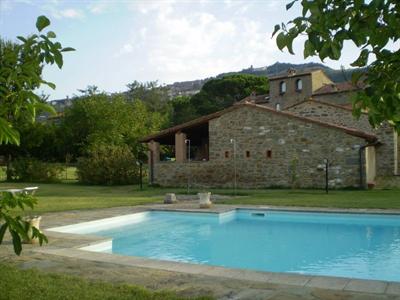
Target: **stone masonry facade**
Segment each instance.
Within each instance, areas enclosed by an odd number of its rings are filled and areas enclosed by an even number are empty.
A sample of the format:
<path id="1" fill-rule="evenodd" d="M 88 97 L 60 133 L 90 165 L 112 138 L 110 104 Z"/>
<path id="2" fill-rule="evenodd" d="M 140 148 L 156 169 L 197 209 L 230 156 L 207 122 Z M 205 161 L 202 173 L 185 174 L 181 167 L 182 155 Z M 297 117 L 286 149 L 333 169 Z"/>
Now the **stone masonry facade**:
<path id="1" fill-rule="evenodd" d="M 365 144 L 364 139 L 347 134 L 338 129 L 333 129 L 274 113 L 267 113 L 254 107 L 242 107 L 225 114 L 209 122 L 210 142 L 210 161 L 186 163 L 161 162 L 155 166 L 155 183 L 164 186 L 185 186 L 188 182 L 192 186 L 207 187 L 211 185 L 217 187 L 232 187 L 234 183 L 234 168 L 236 163 L 237 183 L 238 187 L 247 188 L 276 187 L 321 187 L 325 186 L 324 171 L 324 159 L 328 158 L 331 163 L 329 183 L 331 187 L 340 187 L 357 186 L 359 182 L 359 147 Z M 234 138 L 236 146 L 236 159 L 234 158 L 233 143 L 229 140 Z"/>
<path id="2" fill-rule="evenodd" d="M 358 120 L 352 114 L 351 110 L 344 108 L 328 102 L 324 102 L 309 100 L 288 108 L 287 110 L 297 115 L 347 127 L 355 128 L 378 136 L 381 144 L 376 147 L 376 152 L 377 176 L 390 176 L 397 173 L 398 169 L 397 158 L 397 152 L 398 136 L 392 127 L 387 124 L 383 124 L 380 128 L 374 129 L 370 124 L 366 114 L 362 114 Z"/>

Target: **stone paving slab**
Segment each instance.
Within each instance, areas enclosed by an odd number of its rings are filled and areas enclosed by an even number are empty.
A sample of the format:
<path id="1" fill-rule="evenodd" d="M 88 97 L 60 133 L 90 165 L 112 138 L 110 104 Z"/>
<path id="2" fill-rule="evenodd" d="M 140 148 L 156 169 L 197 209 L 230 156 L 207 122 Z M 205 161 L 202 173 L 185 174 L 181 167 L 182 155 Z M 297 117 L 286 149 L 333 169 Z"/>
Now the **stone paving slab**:
<path id="1" fill-rule="evenodd" d="M 350 280 L 351 279 L 343 278 L 338 278 L 326 277 L 318 276 L 310 279 L 310 281 L 305 285 L 308 287 L 314 287 L 330 289 L 335 290 L 343 290 Z"/>
<path id="2" fill-rule="evenodd" d="M 347 283 L 347 284 L 344 289 L 344 290 L 349 291 L 362 292 L 375 293 L 380 294 L 385 293 L 388 283 L 383 281 L 368 280 L 352 279 Z"/>
<path id="3" fill-rule="evenodd" d="M 394 282 L 390 282 L 387 287 L 386 292 L 387 294 L 391 294 L 400 295 L 400 283 Z"/>

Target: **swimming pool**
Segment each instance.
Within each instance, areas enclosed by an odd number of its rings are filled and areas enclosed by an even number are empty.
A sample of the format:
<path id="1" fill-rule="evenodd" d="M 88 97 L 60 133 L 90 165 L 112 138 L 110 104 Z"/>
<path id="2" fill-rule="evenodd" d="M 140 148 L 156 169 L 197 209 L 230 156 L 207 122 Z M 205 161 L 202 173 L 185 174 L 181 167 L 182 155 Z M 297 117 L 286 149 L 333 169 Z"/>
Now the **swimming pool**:
<path id="1" fill-rule="evenodd" d="M 262 271 L 294 273 L 395 281 L 400 281 L 400 216 L 393 215 L 298 212 L 239 209 L 222 214 L 184 212 L 150 211 L 50 229 L 54 231 L 97 235 L 112 238 L 112 242 L 87 247 L 83 249 L 164 260 L 238 268 Z"/>

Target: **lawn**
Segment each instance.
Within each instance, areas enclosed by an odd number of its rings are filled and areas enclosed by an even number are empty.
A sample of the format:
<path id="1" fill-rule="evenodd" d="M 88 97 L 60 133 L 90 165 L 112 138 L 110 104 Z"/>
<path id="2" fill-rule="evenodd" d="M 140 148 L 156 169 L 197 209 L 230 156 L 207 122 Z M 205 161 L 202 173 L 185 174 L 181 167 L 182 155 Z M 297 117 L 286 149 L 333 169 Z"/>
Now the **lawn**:
<path id="1" fill-rule="evenodd" d="M 161 203 L 166 192 L 187 193 L 185 188 L 160 188 L 144 186 L 144 190 L 140 190 L 139 186 L 87 186 L 72 182 L 55 184 L 9 183 L 0 183 L 0 189 L 38 185 L 40 188 L 37 194 L 39 203 L 35 210 L 39 213 L 43 212 L 97 208 L 103 208 L 119 206 L 128 206 L 152 203 Z M 224 204 L 244 204 L 267 205 L 323 207 L 348 208 L 365 208 L 400 209 L 400 189 L 382 190 L 341 190 L 331 191 L 327 194 L 321 190 L 302 190 L 268 189 L 248 190 L 244 189 L 238 190 L 238 197 L 233 197 L 233 189 L 209 189 L 213 193 L 232 195 L 227 199 L 218 202 Z M 199 192 L 194 189 L 190 193 Z"/>
<path id="2" fill-rule="evenodd" d="M 54 300 L 59 299 L 113 299 L 160 300 L 187 299 L 176 295 L 175 293 L 166 291 L 162 292 L 152 292 L 142 288 L 135 286 L 123 284 L 115 284 L 99 281 L 90 281 L 82 278 L 71 276 L 45 273 L 34 270 L 20 270 L 12 266 L 5 264 L 0 264 L 1 273 L 0 288 L 0 299 L 17 299 L 21 300 L 28 299 Z M 211 299 L 208 297 L 200 297 L 194 299 Z"/>

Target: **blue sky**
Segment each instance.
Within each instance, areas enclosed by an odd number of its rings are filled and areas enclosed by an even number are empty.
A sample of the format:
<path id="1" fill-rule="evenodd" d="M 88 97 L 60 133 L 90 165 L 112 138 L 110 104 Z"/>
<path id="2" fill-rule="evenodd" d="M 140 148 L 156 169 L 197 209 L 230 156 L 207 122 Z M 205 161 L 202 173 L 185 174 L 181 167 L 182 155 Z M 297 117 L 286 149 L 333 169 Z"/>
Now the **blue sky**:
<path id="1" fill-rule="evenodd" d="M 57 38 L 63 45 L 76 48 L 76 52 L 65 53 L 64 66 L 61 71 L 55 67 L 46 67 L 43 77 L 48 81 L 54 82 L 57 86 L 56 91 L 45 89 L 51 100 L 70 96 L 88 85 L 96 85 L 102 90 L 109 92 L 124 91 L 127 84 L 135 80 L 142 81 L 158 80 L 161 84 L 187 80 L 199 79 L 216 75 L 223 72 L 239 70 L 250 66 L 259 67 L 279 62 L 303 63 L 302 48 L 303 41 L 298 41 L 294 46 L 296 56 L 278 50 L 271 34 L 275 24 L 288 21 L 296 16 L 300 15 L 300 5 L 296 5 L 288 12 L 284 7 L 289 1 L 284 0 L 244 1 L 168 1 L 86 0 L 0 0 L 0 34 L 3 38 L 15 40 L 17 35 L 27 35 L 35 31 L 35 23 L 37 16 L 45 14 L 52 22 L 50 29 L 57 33 Z M 343 64 L 346 68 L 357 56 L 358 50 L 347 45 L 340 61 L 324 61 L 328 65 L 337 69 Z M 306 60 L 319 62 L 318 58 Z"/>

